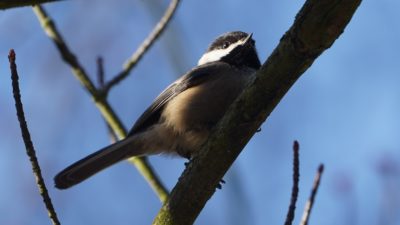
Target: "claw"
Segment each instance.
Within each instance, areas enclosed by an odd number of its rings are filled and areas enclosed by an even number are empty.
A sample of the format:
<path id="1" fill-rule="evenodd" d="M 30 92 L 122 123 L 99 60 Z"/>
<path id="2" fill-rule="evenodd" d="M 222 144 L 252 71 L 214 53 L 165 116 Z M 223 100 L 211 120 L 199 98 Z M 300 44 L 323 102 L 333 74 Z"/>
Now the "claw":
<path id="1" fill-rule="evenodd" d="M 217 189 L 222 189 L 222 184 L 223 184 L 227 183 L 222 179 L 221 179 L 219 184 L 217 185 Z"/>

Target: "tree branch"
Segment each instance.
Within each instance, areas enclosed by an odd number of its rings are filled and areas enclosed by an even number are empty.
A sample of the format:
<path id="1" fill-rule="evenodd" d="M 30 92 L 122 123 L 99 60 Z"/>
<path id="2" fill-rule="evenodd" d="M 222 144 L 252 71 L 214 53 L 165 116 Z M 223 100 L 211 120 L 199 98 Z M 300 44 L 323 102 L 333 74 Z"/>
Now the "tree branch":
<path id="1" fill-rule="evenodd" d="M 157 24 L 152 31 L 139 47 L 136 51 L 126 62 L 123 67 L 123 70 L 105 85 L 104 93 L 108 93 L 108 92 L 112 87 L 120 82 L 128 76 L 131 71 L 137 64 L 143 56 L 154 43 L 161 34 L 163 32 L 175 13 L 180 0 L 171 0 L 170 4 L 167 9 L 164 15 Z"/>
<path id="2" fill-rule="evenodd" d="M 127 132 L 122 123 L 109 104 L 105 95 L 98 91 L 86 72 L 79 62 L 76 56 L 72 53 L 60 34 L 52 20 L 41 6 L 37 5 L 33 7 L 33 9 L 37 16 L 45 32 L 52 40 L 58 49 L 65 63 L 71 66 L 73 74 L 80 82 L 83 87 L 88 91 L 97 107 L 100 111 L 102 115 L 107 122 L 120 139 L 122 139 L 126 136 Z M 134 164 L 139 171 L 159 197 L 160 201 L 164 202 L 168 195 L 168 191 L 162 183 L 145 157 L 133 157 L 127 160 Z"/>
<path id="3" fill-rule="evenodd" d="M 101 90 L 102 87 L 103 89 L 105 84 L 104 79 L 105 74 L 104 73 L 104 63 L 103 58 L 99 56 L 96 61 L 97 67 L 97 76 L 98 86 Z M 117 136 L 113 130 L 107 122 L 107 121 L 104 120 L 110 140 L 111 143 L 114 143 L 118 141 L 118 137 Z"/>
<path id="4" fill-rule="evenodd" d="M 15 53 L 13 49 L 11 49 L 8 56 L 9 60 L 11 73 L 13 93 L 14 97 L 18 120 L 20 124 L 21 131 L 23 140 L 26 148 L 26 152 L 28 156 L 31 163 L 32 168 L 40 194 L 47 209 L 48 213 L 50 219 L 54 225 L 59 225 L 60 223 L 50 197 L 43 178 L 42 175 L 41 170 L 31 138 L 25 117 L 20 93 L 19 82 L 18 83 L 19 78 L 15 61 L 16 60 Z"/>
<path id="5" fill-rule="evenodd" d="M 100 55 L 99 58 L 98 56 L 96 60 L 97 70 L 97 75 L 98 85 L 100 88 L 104 88 L 105 84 L 104 77 L 105 77 L 104 70 L 104 62 L 102 57 Z"/>
<path id="6" fill-rule="evenodd" d="M 324 165 L 322 164 L 320 164 L 318 168 L 318 170 L 314 180 L 313 187 L 309 198 L 306 204 L 303 215 L 301 220 L 300 225 L 307 225 L 310 217 L 311 212 L 319 186 L 321 179 L 322 174 L 324 169 Z"/>
<path id="7" fill-rule="evenodd" d="M 209 139 L 198 152 L 198 153 L 186 168 L 170 195 L 167 201 L 160 210 L 153 223 L 159 225 L 163 224 L 186 225 L 193 223 L 208 200 L 213 194 L 219 182 L 250 139 L 294 83 L 324 50 L 330 47 L 343 31 L 355 12 L 362 0 L 307 0 L 297 16 L 293 25 L 281 39 L 279 44 L 271 55 L 256 74 L 256 78 L 253 83 L 249 85 L 234 103 L 211 134 Z"/>
<path id="8" fill-rule="evenodd" d="M 50 2 L 61 1 L 59 0 L 1 0 L 0 3 L 0 10 L 8 9 L 16 7 L 32 6 L 32 5 L 45 3 Z"/>
<path id="9" fill-rule="evenodd" d="M 299 179 L 300 175 L 299 170 L 299 143 L 296 141 L 294 141 L 293 146 L 293 180 L 292 193 L 289 208 L 286 219 L 285 224 L 286 225 L 291 225 L 293 222 L 295 216 L 296 204 L 298 196 L 299 188 Z"/>
<path id="10" fill-rule="evenodd" d="M 91 96 L 93 96 L 95 102 L 98 103 L 102 96 L 99 96 L 95 86 L 84 69 L 79 62 L 76 56 L 69 48 L 65 42 L 63 38 L 56 27 L 55 23 L 53 21 L 48 15 L 42 6 L 38 5 L 34 5 L 33 9 L 43 29 L 56 46 L 60 53 L 62 58 L 72 69 L 72 71 L 75 76 L 80 82 L 85 89 L 89 92 Z M 122 124 L 114 124 L 117 130 L 124 130 L 119 128 L 122 127 Z M 123 133 L 122 131 L 118 133 Z"/>

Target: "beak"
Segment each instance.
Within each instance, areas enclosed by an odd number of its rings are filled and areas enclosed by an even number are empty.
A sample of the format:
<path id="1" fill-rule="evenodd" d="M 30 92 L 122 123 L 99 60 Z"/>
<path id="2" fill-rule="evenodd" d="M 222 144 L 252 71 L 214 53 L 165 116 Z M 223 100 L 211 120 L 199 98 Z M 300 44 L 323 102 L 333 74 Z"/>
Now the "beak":
<path id="1" fill-rule="evenodd" d="M 252 39 L 252 37 L 253 33 L 251 33 L 244 39 L 243 44 L 245 45 L 249 44 Z"/>

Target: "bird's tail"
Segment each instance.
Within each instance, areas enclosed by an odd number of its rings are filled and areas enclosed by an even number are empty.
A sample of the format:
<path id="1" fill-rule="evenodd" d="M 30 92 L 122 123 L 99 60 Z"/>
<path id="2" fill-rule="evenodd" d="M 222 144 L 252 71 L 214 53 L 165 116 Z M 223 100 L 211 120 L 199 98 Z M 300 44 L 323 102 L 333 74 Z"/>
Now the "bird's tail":
<path id="1" fill-rule="evenodd" d="M 135 146 L 134 140 L 128 138 L 117 142 L 91 154 L 84 158 L 74 163 L 66 168 L 55 176 L 54 180 L 56 188 L 61 189 L 66 189 L 81 182 L 86 179 L 98 172 L 120 161 L 128 158 L 133 156 L 137 156 L 143 154 L 140 152 L 136 152 L 139 146 Z"/>

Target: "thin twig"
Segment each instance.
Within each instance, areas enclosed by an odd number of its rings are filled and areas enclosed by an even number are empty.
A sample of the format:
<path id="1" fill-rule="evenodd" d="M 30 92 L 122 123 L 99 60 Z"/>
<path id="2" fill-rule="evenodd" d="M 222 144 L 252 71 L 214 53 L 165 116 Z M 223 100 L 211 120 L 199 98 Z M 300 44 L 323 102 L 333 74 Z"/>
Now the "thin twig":
<path id="1" fill-rule="evenodd" d="M 75 54 L 71 52 L 69 48 L 63 39 L 63 38 L 57 29 L 52 19 L 48 15 L 42 6 L 38 5 L 34 5 L 33 9 L 39 20 L 43 28 L 47 35 L 51 38 L 58 49 L 64 61 L 71 66 L 72 69 L 75 76 L 92 96 L 95 98 L 99 98 L 96 88 L 84 69 L 80 64 Z"/>
<path id="2" fill-rule="evenodd" d="M 299 143 L 296 141 L 294 141 L 293 146 L 293 182 L 291 198 L 289 208 L 286 219 L 285 224 L 286 225 L 291 225 L 293 222 L 295 216 L 296 204 L 298 196 L 299 188 L 299 175 L 300 177 L 299 168 Z"/>
<path id="3" fill-rule="evenodd" d="M 20 125 L 23 140 L 26 148 L 26 152 L 28 156 L 31 163 L 32 168 L 40 194 L 47 209 L 48 213 L 50 219 L 54 225 L 59 225 L 60 223 L 50 197 L 43 178 L 41 172 L 41 170 L 32 141 L 30 135 L 25 118 L 24 113 L 19 87 L 17 67 L 15 63 L 16 57 L 15 53 L 13 49 L 11 49 L 8 56 L 10 64 L 11 75 L 13 92 L 17 114 Z"/>
<path id="4" fill-rule="evenodd" d="M 314 180 L 313 187 L 309 198 L 307 202 L 305 207 L 300 225 L 307 225 L 310 217 L 311 212 L 315 199 L 319 186 L 321 179 L 322 174 L 324 169 L 324 165 L 322 164 L 320 164 L 318 168 L 318 170 Z"/>
<path id="5" fill-rule="evenodd" d="M 96 61 L 97 67 L 97 74 L 98 86 L 100 89 L 104 88 L 105 85 L 105 81 L 104 76 L 105 76 L 104 71 L 104 63 L 103 58 L 99 56 Z M 104 118 L 105 126 L 106 124 L 108 134 L 110 138 L 110 142 L 113 143 L 115 143 L 118 139 L 117 135 L 115 133 L 105 119 Z"/>
<path id="6" fill-rule="evenodd" d="M 117 84 L 128 76 L 131 71 L 137 64 L 143 56 L 154 43 L 165 29 L 175 13 L 180 0 L 171 0 L 171 1 L 165 13 L 158 23 L 132 56 L 126 61 L 121 72 L 117 74 L 114 78 L 107 83 L 103 91 L 104 93 L 108 93 L 108 92 L 113 86 Z"/>
<path id="7" fill-rule="evenodd" d="M 59 51 L 65 63 L 71 66 L 74 75 L 79 80 L 81 84 L 90 94 L 94 101 L 94 102 L 107 122 L 118 136 L 119 139 L 122 139 L 126 136 L 127 132 L 122 123 L 108 102 L 105 95 L 100 91 L 96 89 L 96 88 L 74 54 L 70 50 L 57 29 L 52 19 L 48 16 L 43 7 L 39 5 L 35 5 L 33 9 L 37 16 L 41 25 L 48 36 L 52 39 Z M 151 187 L 156 193 L 161 201 L 164 202 L 168 196 L 168 192 L 167 190 L 146 159 L 141 157 L 134 157 L 127 160 L 134 164 L 143 177 L 147 180 Z"/>
<path id="8" fill-rule="evenodd" d="M 97 67 L 97 72 L 98 84 L 100 88 L 103 88 L 105 84 L 104 79 L 105 81 L 104 76 L 105 76 L 104 73 L 104 62 L 102 57 L 100 56 L 98 56 L 96 61 Z"/>

